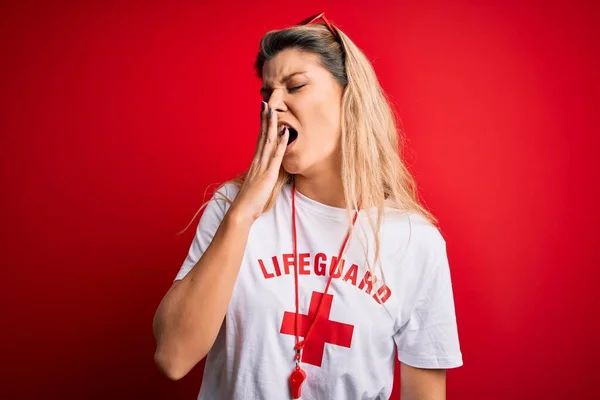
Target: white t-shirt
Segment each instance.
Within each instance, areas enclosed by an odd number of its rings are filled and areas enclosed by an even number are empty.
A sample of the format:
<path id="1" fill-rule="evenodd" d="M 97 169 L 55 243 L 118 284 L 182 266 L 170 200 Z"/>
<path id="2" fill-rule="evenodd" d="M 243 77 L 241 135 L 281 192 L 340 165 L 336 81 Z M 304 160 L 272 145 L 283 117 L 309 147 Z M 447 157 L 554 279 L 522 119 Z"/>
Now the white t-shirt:
<path id="1" fill-rule="evenodd" d="M 392 389 L 396 349 L 400 361 L 414 367 L 447 369 L 462 366 L 449 267 L 444 240 L 439 231 L 421 216 L 387 209 L 380 236 L 381 246 L 380 256 L 385 282 L 381 278 L 379 265 L 374 270 L 376 278 L 369 274 L 366 258 L 373 260 L 373 237 L 365 209 L 361 212 L 321 309 L 323 323 L 315 324 L 303 351 L 301 366 L 308 375 L 302 386 L 302 399 L 388 399 Z M 223 325 L 208 355 L 198 399 L 290 399 L 289 377 L 294 367 L 294 330 L 295 296 L 291 215 L 291 185 L 285 185 L 273 208 L 259 217 L 253 224 Z M 296 201 L 299 271 L 299 313 L 312 319 L 328 278 L 332 259 L 337 257 L 349 224 L 345 210 L 321 204 L 296 191 Z M 210 243 L 230 204 L 217 194 L 207 206 L 201 218 L 188 254 L 175 279 L 182 279 L 197 262 Z M 234 185 L 228 184 L 220 189 L 233 201 L 238 191 Z M 365 236 L 369 242 L 368 255 L 365 254 Z"/>

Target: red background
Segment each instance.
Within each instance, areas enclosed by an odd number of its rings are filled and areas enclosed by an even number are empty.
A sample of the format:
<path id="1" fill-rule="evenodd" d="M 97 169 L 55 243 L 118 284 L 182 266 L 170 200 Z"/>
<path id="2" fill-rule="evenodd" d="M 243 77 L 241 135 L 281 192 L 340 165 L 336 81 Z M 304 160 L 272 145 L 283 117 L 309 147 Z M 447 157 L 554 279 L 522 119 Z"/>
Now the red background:
<path id="1" fill-rule="evenodd" d="M 599 190 L 597 165 L 599 86 L 598 6 L 590 2 L 434 2 L 371 2 L 341 5 L 330 2 L 105 2 L 46 2 L 14 1 L 0 5 L 1 85 L 1 237 L 2 255 L 0 353 L 0 398 L 118 398 L 195 399 L 201 379 L 201 365 L 178 383 L 162 377 L 153 364 L 152 316 L 186 254 L 194 229 L 178 236 L 203 200 L 206 187 L 234 176 L 249 164 L 256 137 L 260 97 L 252 68 L 259 38 L 266 30 L 287 26 L 323 9 L 366 52 L 394 103 L 409 140 L 406 155 L 428 207 L 439 217 L 448 243 L 464 366 L 448 373 L 448 399 L 600 399 L 596 375 L 599 356 L 597 317 Z M 393 397 L 399 396 L 397 379 Z"/>

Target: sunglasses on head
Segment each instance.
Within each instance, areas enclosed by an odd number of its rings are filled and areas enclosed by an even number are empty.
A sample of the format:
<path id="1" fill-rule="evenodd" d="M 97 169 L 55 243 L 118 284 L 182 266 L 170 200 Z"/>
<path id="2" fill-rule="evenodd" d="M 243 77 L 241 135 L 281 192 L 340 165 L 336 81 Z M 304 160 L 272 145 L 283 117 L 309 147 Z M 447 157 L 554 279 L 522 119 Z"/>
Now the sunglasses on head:
<path id="1" fill-rule="evenodd" d="M 322 20 L 337 40 L 341 42 L 341 38 L 336 30 L 333 26 L 327 19 L 324 12 L 322 12 L 314 16 L 308 18 L 299 23 L 298 25 L 309 25 L 315 23 L 320 20 Z"/>

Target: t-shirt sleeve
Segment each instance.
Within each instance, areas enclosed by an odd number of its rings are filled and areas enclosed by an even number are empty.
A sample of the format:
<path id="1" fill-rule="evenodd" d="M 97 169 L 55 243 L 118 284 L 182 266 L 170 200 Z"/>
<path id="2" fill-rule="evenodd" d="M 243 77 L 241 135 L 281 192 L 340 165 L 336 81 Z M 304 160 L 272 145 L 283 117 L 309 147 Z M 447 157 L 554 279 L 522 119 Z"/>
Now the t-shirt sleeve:
<path id="1" fill-rule="evenodd" d="M 458 334 L 450 270 L 444 241 L 442 253 L 431 272 L 431 276 L 421 291 L 408 320 L 396 333 L 394 337 L 398 351 L 398 360 L 406 364 L 417 368 L 446 369 L 460 367 L 463 363 Z"/>
<path id="2" fill-rule="evenodd" d="M 176 276 L 175 280 L 183 279 L 195 265 L 204 253 L 210 244 L 214 236 L 230 205 L 224 196 L 232 201 L 237 191 L 237 187 L 231 184 L 226 184 L 217 190 L 206 206 L 197 226 L 195 234 L 187 255 Z"/>

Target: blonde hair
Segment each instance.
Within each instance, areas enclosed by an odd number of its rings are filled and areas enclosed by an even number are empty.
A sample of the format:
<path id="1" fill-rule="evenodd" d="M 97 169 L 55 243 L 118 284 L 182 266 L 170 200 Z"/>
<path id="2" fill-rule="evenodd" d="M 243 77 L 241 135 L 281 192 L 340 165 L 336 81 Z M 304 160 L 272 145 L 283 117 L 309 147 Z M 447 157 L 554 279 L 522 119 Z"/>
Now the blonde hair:
<path id="1" fill-rule="evenodd" d="M 437 220 L 419 201 L 416 183 L 401 156 L 404 143 L 402 133 L 397 127 L 394 113 L 386 95 L 381 87 L 371 64 L 363 52 L 338 27 L 334 28 L 338 34 L 339 39 L 322 23 L 270 31 L 262 38 L 255 66 L 257 74 L 262 77 L 263 64 L 282 50 L 290 48 L 317 54 L 322 64 L 344 88 L 341 109 L 341 175 L 348 218 L 362 205 L 376 206 L 377 214 L 375 220 L 369 212 L 369 223 L 374 234 L 375 252 L 375 264 L 378 264 L 380 244 L 379 234 L 385 208 L 392 208 L 405 212 L 415 212 L 421 215 L 432 225 L 437 226 Z M 264 211 L 272 208 L 285 185 L 293 182 L 294 176 L 288 173 L 281 167 L 278 178 Z M 239 187 L 243 184 L 246 172 L 224 183 L 232 183 Z M 216 191 L 227 200 L 225 195 Z M 204 207 L 206 202 L 195 215 Z"/>

